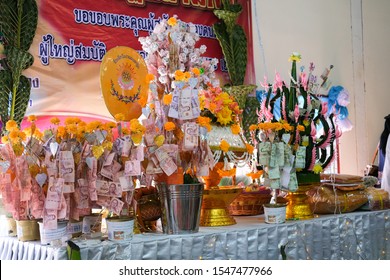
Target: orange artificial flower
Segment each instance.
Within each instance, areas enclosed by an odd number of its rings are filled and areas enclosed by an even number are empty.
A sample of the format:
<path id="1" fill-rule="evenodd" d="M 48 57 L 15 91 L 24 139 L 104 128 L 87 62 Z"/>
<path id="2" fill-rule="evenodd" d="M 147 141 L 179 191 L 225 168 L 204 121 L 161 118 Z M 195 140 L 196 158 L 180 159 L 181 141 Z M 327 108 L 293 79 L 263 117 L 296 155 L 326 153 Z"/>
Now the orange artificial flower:
<path id="1" fill-rule="evenodd" d="M 305 127 L 302 125 L 297 125 L 297 130 L 300 131 L 305 131 Z"/>
<path id="2" fill-rule="evenodd" d="M 198 124 L 203 127 L 207 128 L 208 132 L 210 132 L 212 128 L 211 127 L 211 119 L 208 117 L 199 116 L 197 120 Z"/>
<path id="3" fill-rule="evenodd" d="M 172 93 L 168 93 L 170 94 L 165 94 L 163 97 L 163 104 L 166 105 L 170 105 L 172 101 Z"/>
<path id="4" fill-rule="evenodd" d="M 177 24 L 177 19 L 174 17 L 170 17 L 167 22 L 169 24 L 167 25 L 174 26 Z"/>
<path id="5" fill-rule="evenodd" d="M 200 70 L 198 68 L 194 68 L 190 71 L 196 76 L 199 76 L 200 74 Z"/>
<path id="6" fill-rule="evenodd" d="M 241 128 L 240 125 L 236 124 L 232 124 L 234 125 L 231 125 L 231 129 L 232 133 L 236 135 L 240 133 L 241 132 Z"/>
<path id="7" fill-rule="evenodd" d="M 254 147 L 251 145 L 247 143 L 246 144 L 246 148 L 249 154 L 252 154 L 254 150 Z"/>
<path id="8" fill-rule="evenodd" d="M 9 131 L 16 129 L 17 129 L 18 125 L 16 121 L 12 120 L 8 120 L 6 124 L 6 130 Z"/>
<path id="9" fill-rule="evenodd" d="M 253 124 L 249 126 L 249 130 L 252 131 L 257 130 L 258 129 L 258 125 Z"/>
<path id="10" fill-rule="evenodd" d="M 167 131 L 173 131 L 176 127 L 175 123 L 171 122 L 166 122 L 164 125 L 164 129 Z"/>
<path id="11" fill-rule="evenodd" d="M 54 117 L 50 119 L 50 122 L 55 125 L 59 125 L 60 123 L 60 119 L 58 117 Z"/>
<path id="12" fill-rule="evenodd" d="M 151 81 L 155 80 L 155 76 L 152 74 L 148 73 L 145 78 L 145 81 L 148 83 L 152 82 Z"/>
<path id="13" fill-rule="evenodd" d="M 252 178 L 253 179 L 259 179 L 263 173 L 263 172 L 264 171 L 260 170 L 255 172 L 251 172 L 245 175 L 247 175 L 247 176 Z"/>
<path id="14" fill-rule="evenodd" d="M 38 118 L 34 115 L 29 115 L 27 119 L 29 122 L 35 122 L 37 119 Z"/>
<path id="15" fill-rule="evenodd" d="M 117 115 L 116 113 L 114 117 L 117 122 L 124 121 L 125 117 L 123 113 L 118 113 Z"/>
<path id="16" fill-rule="evenodd" d="M 230 145 L 227 141 L 223 139 L 220 143 L 220 147 L 223 152 L 227 153 L 229 151 Z"/>
<path id="17" fill-rule="evenodd" d="M 232 177 L 236 175 L 236 168 L 233 168 L 229 170 L 219 169 L 217 171 L 219 175 L 219 176 L 224 177 Z"/>

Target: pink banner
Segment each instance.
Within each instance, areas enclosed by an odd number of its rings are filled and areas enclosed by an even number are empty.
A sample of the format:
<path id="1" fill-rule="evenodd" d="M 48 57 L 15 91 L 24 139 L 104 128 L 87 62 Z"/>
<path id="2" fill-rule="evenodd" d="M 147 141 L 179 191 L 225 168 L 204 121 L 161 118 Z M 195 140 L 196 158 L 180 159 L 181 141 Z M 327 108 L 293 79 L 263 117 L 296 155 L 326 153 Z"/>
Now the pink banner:
<path id="1" fill-rule="evenodd" d="M 104 103 L 100 87 L 100 65 L 105 52 L 116 46 L 127 46 L 139 51 L 142 55 L 146 55 L 142 50 L 138 39 L 149 35 L 157 23 L 174 15 L 186 22 L 193 22 L 201 39 L 198 44 L 207 46 L 206 57 L 219 59 L 217 73 L 222 81 L 228 80 L 227 73 L 220 46 L 215 36 L 211 25 L 218 20 L 214 15 L 212 10 L 220 7 L 220 0 L 124 0 L 98 1 L 86 0 L 80 1 L 72 0 L 60 1 L 38 0 L 39 18 L 37 32 L 30 50 L 35 59 L 34 64 L 24 74 L 31 79 L 32 89 L 30 102 L 26 115 L 48 116 L 52 115 L 63 116 L 75 115 L 89 118 L 108 119 L 112 118 Z M 248 37 L 248 58 L 247 82 L 253 82 L 254 73 L 253 62 L 250 0 L 242 0 L 243 12 L 240 17 L 240 21 Z"/>

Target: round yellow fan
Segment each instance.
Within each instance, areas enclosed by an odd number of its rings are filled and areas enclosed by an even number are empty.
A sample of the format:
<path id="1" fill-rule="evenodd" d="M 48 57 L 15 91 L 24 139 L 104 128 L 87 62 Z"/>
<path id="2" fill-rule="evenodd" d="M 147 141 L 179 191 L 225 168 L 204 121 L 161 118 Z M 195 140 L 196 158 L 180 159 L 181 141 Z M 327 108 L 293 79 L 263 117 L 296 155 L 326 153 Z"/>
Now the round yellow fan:
<path id="1" fill-rule="evenodd" d="M 140 117 L 142 113 L 142 109 L 146 104 L 147 100 L 149 83 L 146 79 L 148 72 L 145 62 L 141 55 L 135 50 L 131 48 L 123 46 L 117 46 L 108 51 L 103 58 L 100 69 L 100 77 L 101 87 L 105 103 L 109 111 L 112 116 L 121 113 L 125 116 L 124 121 L 128 121 Z"/>

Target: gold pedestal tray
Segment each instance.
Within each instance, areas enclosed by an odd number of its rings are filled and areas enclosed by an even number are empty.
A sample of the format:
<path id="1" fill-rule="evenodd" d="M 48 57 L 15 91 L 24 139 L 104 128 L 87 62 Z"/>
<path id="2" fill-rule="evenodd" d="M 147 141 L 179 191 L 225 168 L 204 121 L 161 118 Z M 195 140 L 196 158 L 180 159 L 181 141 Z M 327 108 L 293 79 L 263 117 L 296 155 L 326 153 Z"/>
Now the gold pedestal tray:
<path id="1" fill-rule="evenodd" d="M 201 211 L 200 218 L 200 226 L 224 226 L 236 224 L 235 220 L 229 213 L 228 207 L 233 200 L 244 190 L 240 187 L 230 186 L 221 186 L 219 187 L 213 187 L 213 188 L 204 190 L 203 194 L 203 198 Z"/>
<path id="2" fill-rule="evenodd" d="M 286 211 L 286 220 L 305 220 L 314 218 L 313 212 L 313 208 L 309 201 L 309 198 L 306 192 L 318 184 L 303 184 L 298 186 L 298 189 L 294 192 L 289 192 L 287 196 L 288 203 Z"/>

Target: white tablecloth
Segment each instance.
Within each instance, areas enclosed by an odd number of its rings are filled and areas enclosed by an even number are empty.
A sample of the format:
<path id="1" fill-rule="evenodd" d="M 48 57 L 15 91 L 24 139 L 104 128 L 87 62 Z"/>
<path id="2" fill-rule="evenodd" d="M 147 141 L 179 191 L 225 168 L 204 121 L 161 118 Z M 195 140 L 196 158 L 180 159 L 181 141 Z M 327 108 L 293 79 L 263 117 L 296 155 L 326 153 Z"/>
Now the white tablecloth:
<path id="1" fill-rule="evenodd" d="M 169 259 L 173 260 L 180 259 L 215 259 L 222 260 L 226 259 L 239 260 L 268 259 L 273 260 L 282 259 L 280 247 L 286 245 L 285 250 L 288 259 L 316 259 L 320 260 L 359 259 L 390 259 L 390 210 L 383 211 L 359 212 L 345 214 L 327 215 L 304 221 L 288 221 L 283 224 L 265 224 L 263 216 L 235 217 L 237 224 L 223 227 L 200 227 L 199 233 L 182 235 L 169 235 L 156 233 L 140 234 L 135 235 L 132 240 L 122 243 L 117 243 L 106 240 L 75 240 L 81 249 L 81 257 L 86 260 L 115 259 L 133 259 L 142 260 Z M 67 259 L 66 247 L 56 248 L 42 245 L 38 242 L 19 242 L 16 238 L 2 237 L 0 241 L 0 259 Z"/>

